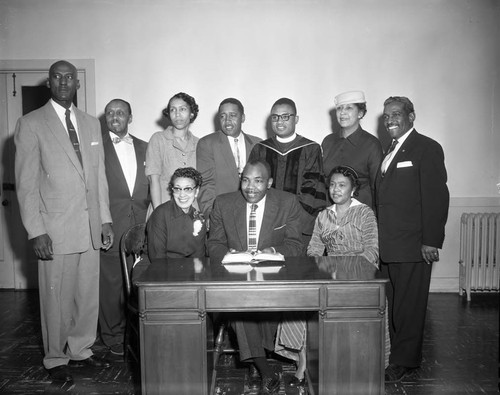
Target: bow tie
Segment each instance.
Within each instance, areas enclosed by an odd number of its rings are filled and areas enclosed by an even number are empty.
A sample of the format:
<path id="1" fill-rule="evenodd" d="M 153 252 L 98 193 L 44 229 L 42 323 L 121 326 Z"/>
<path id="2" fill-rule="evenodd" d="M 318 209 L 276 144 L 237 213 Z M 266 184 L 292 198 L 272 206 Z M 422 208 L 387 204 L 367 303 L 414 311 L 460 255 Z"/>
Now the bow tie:
<path id="1" fill-rule="evenodd" d="M 120 143 L 122 141 L 129 144 L 133 144 L 133 140 L 131 136 L 128 134 L 122 138 L 118 137 L 113 137 L 112 140 L 113 143 L 116 144 Z"/>

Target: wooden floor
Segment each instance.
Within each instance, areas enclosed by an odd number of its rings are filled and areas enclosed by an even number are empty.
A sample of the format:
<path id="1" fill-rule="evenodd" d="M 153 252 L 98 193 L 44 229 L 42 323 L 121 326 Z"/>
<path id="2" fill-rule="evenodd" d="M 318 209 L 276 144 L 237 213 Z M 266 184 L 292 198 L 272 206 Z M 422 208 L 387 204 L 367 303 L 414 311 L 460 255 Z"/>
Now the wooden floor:
<path id="1" fill-rule="evenodd" d="M 430 294 L 424 348 L 424 360 L 421 368 L 401 383 L 386 386 L 386 394 L 424 395 L 443 394 L 498 394 L 499 372 L 499 294 L 474 294 L 470 303 L 456 294 Z M 53 385 L 42 365 L 42 353 L 39 316 L 38 295 L 37 291 L 0 291 L 0 394 L 100 394 L 140 394 L 140 374 L 135 363 L 115 359 L 111 368 L 103 370 L 96 370 L 88 368 L 71 368 L 74 379 L 73 384 Z M 219 394 L 250 394 L 245 388 L 245 370 L 233 369 L 228 362 L 226 371 L 221 370 L 227 379 L 218 383 Z M 285 375 L 293 375 L 293 367 L 285 364 L 281 367 Z M 105 348 L 97 343 L 94 349 L 97 354 L 105 354 Z M 292 394 L 283 381 L 280 394 Z"/>

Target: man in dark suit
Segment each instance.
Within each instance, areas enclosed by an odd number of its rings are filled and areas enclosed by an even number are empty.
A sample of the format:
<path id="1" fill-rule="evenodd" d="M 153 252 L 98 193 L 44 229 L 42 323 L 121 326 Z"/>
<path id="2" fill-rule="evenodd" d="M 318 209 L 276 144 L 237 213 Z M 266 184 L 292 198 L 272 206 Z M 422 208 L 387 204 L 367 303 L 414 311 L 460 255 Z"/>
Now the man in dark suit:
<path id="1" fill-rule="evenodd" d="M 132 111 L 129 103 L 121 99 L 113 99 L 105 106 L 105 116 L 107 131 L 103 134 L 106 174 L 109 187 L 109 193 L 110 209 L 117 241 L 113 247 L 106 251 L 101 251 L 99 322 L 101 338 L 113 354 L 123 355 L 123 345 L 125 324 L 123 278 L 119 253 L 119 240 L 124 232 L 131 226 L 145 222 L 147 209 L 150 202 L 148 181 L 145 175 L 145 158 L 147 143 L 129 134 L 128 126 L 132 121 Z"/>
<path id="2" fill-rule="evenodd" d="M 431 276 L 432 263 L 439 260 L 438 249 L 442 247 L 449 204 L 449 196 L 443 150 L 439 143 L 417 132 L 413 127 L 415 114 L 412 102 L 407 97 L 390 97 L 385 101 L 383 118 L 385 127 L 393 139 L 391 145 L 387 151 L 376 179 L 376 204 L 379 228 L 379 243 L 382 275 L 390 280 L 387 290 L 389 306 L 389 324 L 391 339 L 391 352 L 388 366 L 385 373 L 385 382 L 397 382 L 420 365 L 422 357 L 422 346 L 425 317 Z"/>
<path id="3" fill-rule="evenodd" d="M 68 363 L 100 368 L 109 366 L 109 362 L 94 356 L 91 349 L 96 337 L 99 301 L 99 248 L 110 249 L 114 239 L 109 208 L 108 187 L 105 174 L 101 132 L 97 119 L 77 109 L 72 103 L 79 85 L 76 67 L 67 61 L 58 61 L 50 67 L 47 85 L 51 92 L 51 98 L 46 105 L 20 118 L 17 124 L 14 140 L 16 147 L 15 169 L 17 194 L 23 223 L 32 242 L 38 261 L 41 324 L 45 356 L 43 362 L 52 379 L 58 381 L 72 381 L 72 376 L 67 369 Z"/>
<path id="4" fill-rule="evenodd" d="M 301 234 L 301 221 L 302 209 L 296 196 L 287 192 L 271 189 L 272 182 L 270 165 L 260 159 L 247 162 L 241 177 L 241 191 L 221 195 L 216 198 L 211 216 L 211 225 L 208 246 L 211 261 L 217 264 L 228 251 L 259 251 L 273 253 L 278 252 L 286 256 L 301 256 L 304 252 Z M 259 371 L 262 378 L 262 393 L 267 394 L 277 394 L 280 383 L 280 376 L 273 372 L 267 362 L 266 350 L 274 350 L 274 337 L 279 319 L 274 315 L 253 313 L 249 315 L 239 317 L 233 322 L 239 345 L 241 361 L 252 361 Z M 252 217 L 255 221 L 255 232 L 252 231 Z"/>
<path id="5" fill-rule="evenodd" d="M 197 170 L 201 173 L 203 180 L 198 199 L 199 205 L 206 218 L 209 218 L 215 196 L 225 193 L 237 191 L 240 183 L 240 175 L 245 165 L 249 155 L 254 145 L 262 139 L 242 132 L 242 124 L 245 120 L 244 108 L 241 102 L 234 98 L 226 98 L 221 102 L 218 112 L 221 130 L 210 134 L 200 139 L 197 146 Z"/>

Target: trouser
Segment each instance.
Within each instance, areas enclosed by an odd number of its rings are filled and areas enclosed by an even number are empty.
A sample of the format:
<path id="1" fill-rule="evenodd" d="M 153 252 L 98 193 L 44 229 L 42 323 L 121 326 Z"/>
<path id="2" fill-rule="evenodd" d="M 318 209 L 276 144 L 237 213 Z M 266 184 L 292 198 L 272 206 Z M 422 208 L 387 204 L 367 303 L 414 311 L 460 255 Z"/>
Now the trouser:
<path id="1" fill-rule="evenodd" d="M 266 350 L 274 350 L 274 339 L 280 317 L 280 313 L 246 313 L 240 314 L 232 321 L 232 325 L 235 331 L 238 343 L 241 362 L 256 357 L 266 357 Z"/>
<path id="2" fill-rule="evenodd" d="M 91 347 L 95 341 L 97 326 L 99 295 L 98 291 L 99 277 L 99 252 L 91 247 L 86 251 L 78 254 L 54 255 L 53 260 L 47 261 L 38 260 L 40 309 L 42 336 L 45 355 L 43 361 L 45 368 L 50 369 L 57 366 L 67 364 L 69 360 L 80 360 L 88 358 L 92 355 Z"/>
<path id="3" fill-rule="evenodd" d="M 101 251 L 100 256 L 99 301 L 99 326 L 101 338 L 104 344 L 111 346 L 123 343 L 126 323 L 125 310 L 125 297 L 123 285 L 123 275 L 121 266 L 120 255 L 118 251 Z"/>
<path id="4" fill-rule="evenodd" d="M 389 306 L 389 328 L 391 339 L 391 351 L 389 363 L 407 367 L 417 367 L 421 364 L 423 336 L 432 266 L 423 262 L 408 263 L 385 263 L 381 265 L 382 276 L 390 280 L 387 287 L 387 295 Z"/>

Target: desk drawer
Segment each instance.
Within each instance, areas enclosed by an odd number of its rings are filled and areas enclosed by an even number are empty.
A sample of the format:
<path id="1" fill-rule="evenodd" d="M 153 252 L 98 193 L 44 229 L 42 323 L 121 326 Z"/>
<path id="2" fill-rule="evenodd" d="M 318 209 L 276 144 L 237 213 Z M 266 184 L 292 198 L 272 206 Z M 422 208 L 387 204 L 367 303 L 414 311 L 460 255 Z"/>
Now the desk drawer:
<path id="1" fill-rule="evenodd" d="M 225 289 L 213 288 L 206 288 L 206 306 L 207 310 L 217 310 L 222 311 L 229 310 L 233 311 L 268 310 L 311 310 L 318 309 L 320 305 L 320 292 L 318 287 L 295 287 L 291 290 L 290 288 L 272 287 L 247 287 L 243 289 L 229 287 Z"/>
<path id="2" fill-rule="evenodd" d="M 342 287 L 344 286 L 327 287 L 327 307 L 330 308 L 334 307 L 344 308 L 348 307 L 361 308 L 376 308 L 386 303 L 380 299 L 385 295 L 381 286 L 368 286 L 364 285 L 359 287 L 353 286 Z"/>
<path id="3" fill-rule="evenodd" d="M 144 305 L 147 310 L 156 309 L 199 309 L 198 294 L 198 289 L 194 288 L 188 289 L 184 288 L 180 289 L 156 289 L 146 289 L 144 292 Z"/>

